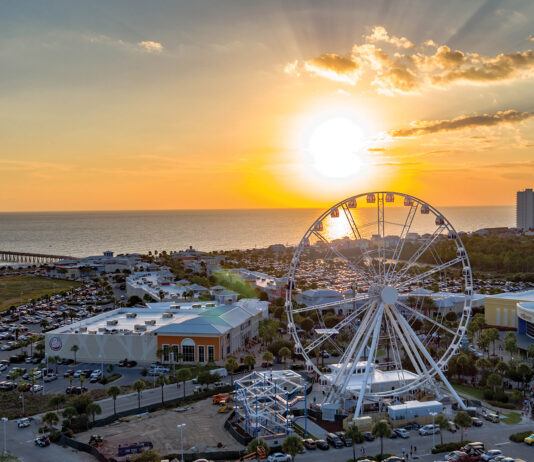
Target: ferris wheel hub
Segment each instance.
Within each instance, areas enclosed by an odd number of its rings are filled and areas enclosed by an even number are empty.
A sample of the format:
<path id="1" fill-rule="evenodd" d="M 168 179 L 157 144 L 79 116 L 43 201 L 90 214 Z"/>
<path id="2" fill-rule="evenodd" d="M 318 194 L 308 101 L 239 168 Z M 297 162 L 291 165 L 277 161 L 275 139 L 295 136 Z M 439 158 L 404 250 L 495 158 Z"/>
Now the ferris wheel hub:
<path id="1" fill-rule="evenodd" d="M 387 305 L 391 305 L 395 304 L 398 299 L 398 292 L 396 288 L 392 286 L 386 286 L 382 288 L 380 295 L 382 302 Z"/>

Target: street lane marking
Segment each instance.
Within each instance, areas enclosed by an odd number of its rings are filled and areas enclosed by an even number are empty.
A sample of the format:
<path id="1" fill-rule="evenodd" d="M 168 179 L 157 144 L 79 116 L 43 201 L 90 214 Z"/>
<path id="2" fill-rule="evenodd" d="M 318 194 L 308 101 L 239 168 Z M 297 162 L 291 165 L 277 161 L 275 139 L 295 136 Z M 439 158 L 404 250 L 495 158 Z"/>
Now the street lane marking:
<path id="1" fill-rule="evenodd" d="M 506 442 L 493 444 L 496 446 L 500 446 L 508 444 L 512 444 L 511 443 L 510 441 Z"/>

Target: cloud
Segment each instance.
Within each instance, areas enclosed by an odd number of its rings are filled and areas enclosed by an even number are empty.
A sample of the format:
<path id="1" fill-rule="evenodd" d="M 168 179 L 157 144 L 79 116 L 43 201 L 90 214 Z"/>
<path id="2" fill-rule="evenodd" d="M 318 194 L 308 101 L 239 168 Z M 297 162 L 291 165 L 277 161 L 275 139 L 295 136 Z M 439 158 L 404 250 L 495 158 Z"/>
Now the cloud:
<path id="1" fill-rule="evenodd" d="M 389 133 L 393 137 L 408 137 L 421 136 L 434 133 L 460 130 L 468 128 L 481 127 L 486 127 L 504 124 L 518 123 L 534 116 L 534 112 L 521 112 L 514 110 L 509 110 L 505 111 L 499 111 L 494 114 L 486 114 L 469 116 L 465 115 L 449 120 L 423 121 L 416 121 L 411 123 L 411 127 L 403 129 L 393 130 Z"/>
<path id="2" fill-rule="evenodd" d="M 153 41 L 141 41 L 137 43 L 139 47 L 150 53 L 154 52 L 159 53 L 163 51 L 163 46 L 161 43 Z"/>
<path id="3" fill-rule="evenodd" d="M 365 36 L 365 41 L 369 43 L 382 42 L 388 43 L 397 47 L 398 48 L 403 48 L 408 49 L 414 47 L 414 44 L 406 38 L 402 37 L 390 36 L 384 26 L 374 26 L 370 35 Z"/>
<path id="4" fill-rule="evenodd" d="M 439 45 L 430 39 L 423 42 L 423 46 L 416 49 L 413 43 L 405 37 L 390 36 L 384 26 L 375 26 L 370 34 L 363 37 L 363 43 L 354 44 L 349 54 L 325 53 L 307 60 L 293 62 L 286 67 L 286 71 L 295 76 L 312 75 L 351 85 L 355 85 L 364 79 L 372 85 L 378 93 L 389 95 L 416 93 L 426 88 L 433 87 L 445 88 L 453 84 L 468 84 L 486 85 L 518 79 L 534 77 L 534 52 L 530 50 L 505 53 L 490 56 L 453 49 L 446 45 Z M 384 49 L 377 45 L 381 43 L 385 44 Z"/>

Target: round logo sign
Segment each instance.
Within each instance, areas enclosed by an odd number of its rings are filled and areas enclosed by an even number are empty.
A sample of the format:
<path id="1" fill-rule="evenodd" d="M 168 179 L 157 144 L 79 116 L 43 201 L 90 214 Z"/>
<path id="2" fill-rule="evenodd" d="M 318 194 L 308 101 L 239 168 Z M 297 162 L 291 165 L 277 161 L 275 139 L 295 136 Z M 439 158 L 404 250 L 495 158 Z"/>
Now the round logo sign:
<path id="1" fill-rule="evenodd" d="M 49 344 L 50 348 L 54 351 L 58 351 L 61 350 L 62 346 L 62 341 L 60 337 L 55 336 L 50 339 Z"/>

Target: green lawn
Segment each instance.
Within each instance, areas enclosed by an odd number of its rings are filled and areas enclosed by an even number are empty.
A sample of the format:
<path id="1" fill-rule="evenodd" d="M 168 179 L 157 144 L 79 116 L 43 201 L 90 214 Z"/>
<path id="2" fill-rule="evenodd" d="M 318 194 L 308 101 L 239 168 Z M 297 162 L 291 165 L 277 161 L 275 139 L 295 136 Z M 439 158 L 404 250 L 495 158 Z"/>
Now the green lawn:
<path id="1" fill-rule="evenodd" d="M 457 392 L 469 395 L 480 400 L 483 400 L 483 390 L 473 388 L 473 387 L 468 386 L 464 385 L 460 385 L 454 384 L 453 387 Z"/>
<path id="2" fill-rule="evenodd" d="M 521 415 L 518 413 L 514 412 L 511 412 L 503 414 L 505 417 L 502 421 L 508 424 L 517 424 L 521 422 Z"/>
<path id="3" fill-rule="evenodd" d="M 20 304 L 22 293 L 22 304 L 31 299 L 35 299 L 48 295 L 59 293 L 71 287 L 79 287 L 81 283 L 74 281 L 41 277 L 27 276 L 14 276 L 10 277 L 0 278 L 0 311 L 4 311 L 14 304 L 16 306 Z"/>

